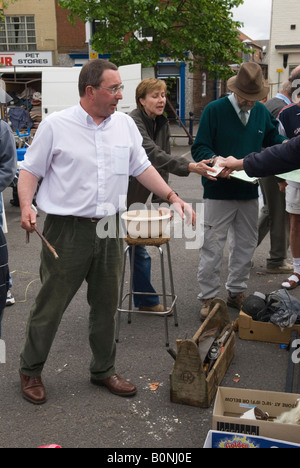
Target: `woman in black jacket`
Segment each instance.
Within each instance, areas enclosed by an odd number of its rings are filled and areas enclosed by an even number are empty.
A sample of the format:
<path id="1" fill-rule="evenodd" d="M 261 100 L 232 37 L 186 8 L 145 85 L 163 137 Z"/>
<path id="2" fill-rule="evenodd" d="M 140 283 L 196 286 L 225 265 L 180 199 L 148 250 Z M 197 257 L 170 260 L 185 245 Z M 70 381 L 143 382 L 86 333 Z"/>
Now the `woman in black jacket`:
<path id="1" fill-rule="evenodd" d="M 207 171 L 211 171 L 211 167 L 208 166 L 209 161 L 203 161 L 200 163 L 194 163 L 185 157 L 177 158 L 171 155 L 170 140 L 170 129 L 168 119 L 163 115 L 165 111 L 167 87 L 165 81 L 153 78 L 149 78 L 142 81 L 137 88 L 136 93 L 137 108 L 130 115 L 135 122 L 143 138 L 143 145 L 150 161 L 167 183 L 169 172 L 178 176 L 186 177 L 192 172 L 207 176 Z M 156 293 L 151 284 L 151 259 L 145 247 L 139 245 L 136 249 L 134 271 L 134 291 L 150 293 Z M 134 178 L 130 178 L 127 203 L 128 209 L 135 203 L 145 204 L 151 193 Z M 164 308 L 159 302 L 159 296 L 135 296 L 135 306 L 141 310 L 163 312 Z M 151 201 L 157 203 L 161 201 L 154 197 Z"/>

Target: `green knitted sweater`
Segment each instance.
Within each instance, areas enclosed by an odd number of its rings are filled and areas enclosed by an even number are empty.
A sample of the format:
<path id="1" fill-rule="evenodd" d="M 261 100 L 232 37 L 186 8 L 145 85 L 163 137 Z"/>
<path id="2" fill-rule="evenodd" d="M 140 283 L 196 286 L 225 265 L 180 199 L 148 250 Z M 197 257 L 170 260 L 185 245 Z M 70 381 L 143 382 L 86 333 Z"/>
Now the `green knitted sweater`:
<path id="1" fill-rule="evenodd" d="M 215 155 L 224 157 L 233 156 L 238 159 L 242 159 L 247 155 L 253 152 L 259 152 L 264 148 L 282 143 L 286 138 L 278 134 L 278 122 L 261 102 L 257 102 L 251 112 L 249 120 L 246 126 L 244 126 L 227 96 L 209 104 L 205 109 L 201 118 L 198 133 L 192 148 L 192 153 L 193 159 L 197 162 L 202 160 L 209 159 Z M 204 198 L 223 200 L 249 200 L 258 198 L 258 186 L 253 184 L 232 179 L 220 179 L 216 182 L 203 177 L 202 181 L 204 188 Z"/>

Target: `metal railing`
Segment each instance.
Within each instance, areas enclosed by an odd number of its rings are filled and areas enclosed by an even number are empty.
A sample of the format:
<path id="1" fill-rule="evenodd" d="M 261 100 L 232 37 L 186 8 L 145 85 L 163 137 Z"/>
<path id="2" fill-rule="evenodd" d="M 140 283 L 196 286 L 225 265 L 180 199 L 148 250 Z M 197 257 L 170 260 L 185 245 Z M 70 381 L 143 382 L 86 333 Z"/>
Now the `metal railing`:
<path id="1" fill-rule="evenodd" d="M 194 134 L 195 127 L 198 123 L 199 125 L 200 119 L 196 119 L 194 118 L 194 114 L 195 113 L 191 112 L 189 114 L 190 118 L 182 120 L 179 117 L 175 118 L 170 118 L 168 119 L 170 124 L 171 124 L 171 136 L 172 139 L 179 138 L 188 138 L 188 144 L 191 146 L 194 142 L 195 139 Z M 174 131 L 174 127 L 172 124 L 178 124 L 177 128 L 182 129 L 181 133 L 175 133 Z"/>

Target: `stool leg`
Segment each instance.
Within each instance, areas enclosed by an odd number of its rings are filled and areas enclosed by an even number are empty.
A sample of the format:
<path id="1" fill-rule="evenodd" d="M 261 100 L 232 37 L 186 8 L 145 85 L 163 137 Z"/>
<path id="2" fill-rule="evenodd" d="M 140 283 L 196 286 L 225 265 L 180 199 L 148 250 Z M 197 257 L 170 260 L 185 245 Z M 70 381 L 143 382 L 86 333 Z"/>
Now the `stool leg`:
<path id="1" fill-rule="evenodd" d="M 170 283 L 172 296 L 173 302 L 175 299 L 175 290 L 174 283 L 172 266 L 171 259 L 171 255 L 170 246 L 168 242 L 167 245 L 167 252 L 169 269 L 169 273 Z M 177 328 L 178 324 L 177 307 L 177 306 L 175 301 L 174 308 L 174 317 L 175 325 Z"/>
<path id="2" fill-rule="evenodd" d="M 168 310 L 167 309 L 166 283 L 165 279 L 165 275 L 164 258 L 163 250 L 160 246 L 159 248 L 161 264 L 162 285 L 163 293 L 163 301 L 164 311 Z"/>
<path id="3" fill-rule="evenodd" d="M 135 246 L 134 244 L 131 248 L 131 257 L 130 272 L 129 299 L 129 310 L 134 310 L 132 309 L 133 305 L 133 283 L 134 273 L 135 253 Z M 131 324 L 131 313 L 128 313 L 128 324 Z"/>
<path id="4" fill-rule="evenodd" d="M 160 247 L 158 247 L 159 253 L 160 253 L 161 267 L 162 282 L 163 296 L 163 301 L 164 311 L 167 311 L 167 306 L 166 287 L 165 277 L 164 258 L 163 249 Z M 170 346 L 169 345 L 169 341 L 168 326 L 168 318 L 167 314 L 164 318 L 165 325 L 165 329 L 166 347 Z"/>
<path id="5" fill-rule="evenodd" d="M 123 268 L 121 282 L 119 296 L 119 304 L 116 325 L 116 341 L 118 344 L 119 340 L 120 326 L 121 314 L 120 309 L 122 308 L 123 298 L 124 289 L 125 275 L 127 258 L 127 254 L 129 250 L 129 247 L 127 247 L 124 252 Z"/>

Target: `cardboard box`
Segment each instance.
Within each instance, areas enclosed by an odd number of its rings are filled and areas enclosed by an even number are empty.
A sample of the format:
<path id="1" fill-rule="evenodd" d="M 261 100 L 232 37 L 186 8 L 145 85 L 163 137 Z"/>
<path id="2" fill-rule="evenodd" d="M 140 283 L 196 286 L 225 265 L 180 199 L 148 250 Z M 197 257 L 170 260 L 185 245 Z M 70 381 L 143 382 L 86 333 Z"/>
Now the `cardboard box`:
<path id="1" fill-rule="evenodd" d="M 293 330 L 297 330 L 300 334 L 300 325 L 296 325 L 291 328 L 287 328 L 282 331 L 278 326 L 271 323 L 258 322 L 253 320 L 250 316 L 241 311 L 239 317 L 239 338 L 245 340 L 263 341 L 265 342 L 283 344 L 288 345 L 290 341 L 292 332 Z"/>
<path id="2" fill-rule="evenodd" d="M 273 439 L 247 435 L 243 434 L 236 434 L 223 432 L 213 431 L 209 431 L 203 448 L 216 448 L 220 449 L 235 448 L 264 449 L 269 448 L 285 448 L 283 449 L 292 448 L 300 448 L 300 444 L 294 444 L 283 441 Z"/>
<path id="3" fill-rule="evenodd" d="M 258 407 L 263 411 L 268 413 L 273 420 L 282 414 L 294 408 L 300 395 L 294 394 L 254 390 L 219 387 L 215 402 L 213 414 L 213 425 L 212 429 L 218 431 L 258 436 L 295 443 L 300 443 L 300 425 L 294 425 L 277 423 L 270 421 L 262 421 L 243 419 L 239 418 L 252 407 Z"/>

